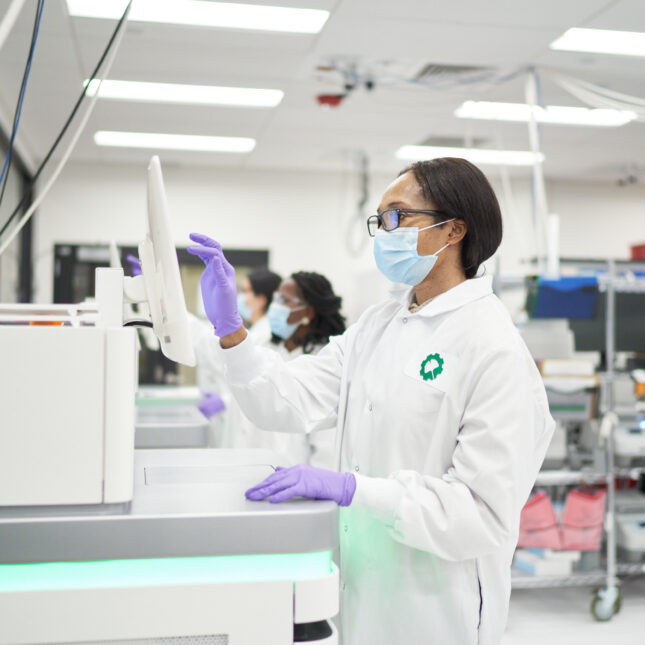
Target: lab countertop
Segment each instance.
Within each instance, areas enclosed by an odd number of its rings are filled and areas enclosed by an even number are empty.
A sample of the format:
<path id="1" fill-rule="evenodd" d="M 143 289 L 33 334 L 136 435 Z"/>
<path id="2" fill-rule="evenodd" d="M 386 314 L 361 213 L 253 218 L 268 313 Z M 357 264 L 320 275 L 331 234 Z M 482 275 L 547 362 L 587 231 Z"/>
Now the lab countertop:
<path id="1" fill-rule="evenodd" d="M 112 513 L 90 509 L 48 509 L 35 515 L 33 510 L 4 509 L 0 515 L 0 563 L 81 561 L 117 559 L 283 553 L 307 553 L 334 549 L 337 543 L 337 507 L 333 502 L 298 499 L 279 504 L 246 501 L 243 492 L 272 473 L 279 460 L 268 450 L 170 450 L 135 450 L 134 501 Z"/>

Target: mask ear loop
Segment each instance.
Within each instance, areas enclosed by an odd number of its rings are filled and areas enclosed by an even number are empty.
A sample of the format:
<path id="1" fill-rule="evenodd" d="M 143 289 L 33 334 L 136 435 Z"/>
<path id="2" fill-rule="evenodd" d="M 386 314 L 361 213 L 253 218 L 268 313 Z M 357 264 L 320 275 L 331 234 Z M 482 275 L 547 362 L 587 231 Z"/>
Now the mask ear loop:
<path id="1" fill-rule="evenodd" d="M 448 223 L 452 221 L 454 221 L 458 218 L 451 218 L 451 219 L 436 223 L 429 226 L 423 228 L 417 229 L 419 233 L 420 232 Z"/>

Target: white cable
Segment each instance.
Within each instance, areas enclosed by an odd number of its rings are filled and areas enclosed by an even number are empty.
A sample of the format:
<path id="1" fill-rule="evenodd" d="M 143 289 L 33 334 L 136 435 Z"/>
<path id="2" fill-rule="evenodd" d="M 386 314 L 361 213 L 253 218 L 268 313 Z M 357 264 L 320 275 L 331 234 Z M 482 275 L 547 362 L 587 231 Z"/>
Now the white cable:
<path id="1" fill-rule="evenodd" d="M 527 79 L 525 87 L 525 101 L 529 106 L 529 114 L 528 129 L 530 148 L 535 160 L 532 167 L 534 190 L 534 216 L 536 251 L 538 262 L 538 271 L 542 272 L 546 259 L 546 221 L 548 213 L 548 209 L 545 182 L 542 164 L 539 160 L 540 146 L 539 128 L 535 117 L 538 100 L 538 80 L 535 70 L 531 70 Z"/>
<path id="2" fill-rule="evenodd" d="M 589 82 L 564 76 L 559 76 L 555 76 L 566 82 L 568 81 L 577 85 L 595 94 L 626 104 L 633 104 L 645 109 L 645 100 L 595 85 Z"/>
<path id="3" fill-rule="evenodd" d="M 5 241 L 0 247 L 0 257 L 3 254 L 32 216 L 34 212 L 43 200 L 58 177 L 69 158 L 92 112 L 99 95 L 100 86 L 103 81 L 108 75 L 113 62 L 119 49 L 121 41 L 125 32 L 125 28 L 127 23 L 131 5 L 131 3 L 126 10 L 124 19 L 119 32 L 113 46 L 113 50 L 105 64 L 103 71 L 98 79 L 97 91 L 91 98 L 86 111 L 79 125 L 62 157 L 45 186 L 34 201 Z"/>
<path id="4" fill-rule="evenodd" d="M 637 116 L 637 120 L 641 121 L 645 121 L 645 99 L 616 92 L 595 85 L 588 82 L 563 75 L 547 72 L 554 82 L 571 94 L 583 102 L 595 108 L 613 109 L 634 112 Z"/>
<path id="5" fill-rule="evenodd" d="M 15 23 L 17 18 L 21 11 L 26 0 L 14 0 L 7 10 L 0 26 L 0 50 L 1 50 L 5 42 Z"/>

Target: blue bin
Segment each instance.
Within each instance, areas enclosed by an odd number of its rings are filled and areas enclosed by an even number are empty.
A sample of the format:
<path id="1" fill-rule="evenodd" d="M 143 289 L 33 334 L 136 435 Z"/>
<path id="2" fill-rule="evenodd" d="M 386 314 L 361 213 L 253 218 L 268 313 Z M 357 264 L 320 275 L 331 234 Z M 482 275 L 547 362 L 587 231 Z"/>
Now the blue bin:
<path id="1" fill-rule="evenodd" d="M 586 276 L 584 277 L 563 277 L 557 280 L 551 280 L 543 278 L 538 278 L 535 306 L 532 314 L 532 318 L 553 318 L 590 319 L 594 316 L 598 292 L 598 282 L 596 276 Z"/>

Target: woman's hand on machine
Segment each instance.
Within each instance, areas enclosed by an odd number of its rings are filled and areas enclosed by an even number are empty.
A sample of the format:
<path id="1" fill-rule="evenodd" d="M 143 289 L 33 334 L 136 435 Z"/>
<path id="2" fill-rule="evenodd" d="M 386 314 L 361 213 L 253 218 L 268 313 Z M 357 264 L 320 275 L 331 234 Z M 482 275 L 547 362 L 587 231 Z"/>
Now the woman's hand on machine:
<path id="1" fill-rule="evenodd" d="M 248 500 L 259 501 L 268 497 L 270 502 L 277 503 L 295 497 L 332 500 L 341 506 L 348 506 L 352 501 L 356 487 L 356 481 L 354 475 L 350 473 L 343 473 L 317 468 L 304 464 L 300 464 L 289 468 L 277 468 L 276 472 L 254 487 L 246 491 L 245 495 Z"/>

